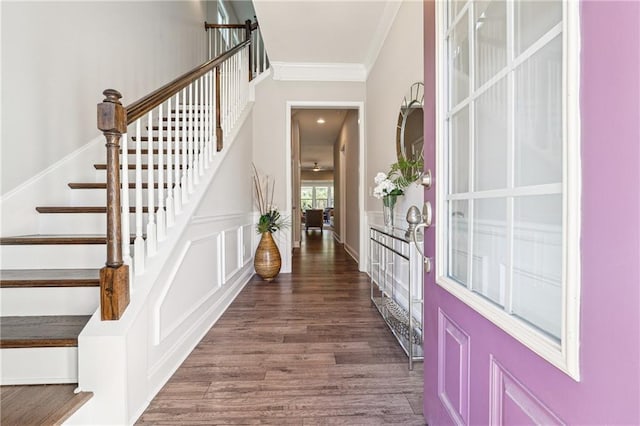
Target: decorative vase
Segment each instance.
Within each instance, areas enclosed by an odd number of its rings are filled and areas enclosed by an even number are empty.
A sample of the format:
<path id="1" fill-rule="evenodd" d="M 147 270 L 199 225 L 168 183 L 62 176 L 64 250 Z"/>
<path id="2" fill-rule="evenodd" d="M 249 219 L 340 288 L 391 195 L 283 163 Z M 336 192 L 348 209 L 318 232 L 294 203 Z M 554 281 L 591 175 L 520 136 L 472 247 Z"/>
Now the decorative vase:
<path id="1" fill-rule="evenodd" d="M 383 210 L 384 226 L 386 227 L 393 228 L 394 224 L 394 210 L 397 200 L 397 195 L 387 195 L 383 197 Z"/>
<path id="2" fill-rule="evenodd" d="M 256 251 L 254 258 L 254 268 L 257 274 L 264 280 L 268 282 L 272 281 L 278 274 L 281 268 L 281 257 L 277 246 L 270 232 L 264 232 L 258 245 Z"/>

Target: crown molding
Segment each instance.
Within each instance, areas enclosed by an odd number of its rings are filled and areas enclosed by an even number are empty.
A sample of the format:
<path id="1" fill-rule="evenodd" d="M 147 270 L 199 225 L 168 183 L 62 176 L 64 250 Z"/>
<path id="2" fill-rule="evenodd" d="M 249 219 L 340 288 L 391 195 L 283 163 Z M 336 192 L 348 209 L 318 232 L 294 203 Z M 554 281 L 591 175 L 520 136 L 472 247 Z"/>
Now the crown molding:
<path id="1" fill-rule="evenodd" d="M 384 9 L 379 21 L 377 30 L 372 36 L 370 47 L 369 51 L 365 59 L 364 66 L 365 67 L 367 76 L 374 65 L 386 40 L 394 22 L 397 14 L 402 4 L 402 1 L 387 1 Z"/>
<path id="2" fill-rule="evenodd" d="M 273 79 L 285 81 L 331 81 L 354 82 L 365 82 L 367 77 L 367 70 L 363 64 L 355 63 L 304 63 L 282 62 L 271 62 L 271 67 L 273 70 Z"/>

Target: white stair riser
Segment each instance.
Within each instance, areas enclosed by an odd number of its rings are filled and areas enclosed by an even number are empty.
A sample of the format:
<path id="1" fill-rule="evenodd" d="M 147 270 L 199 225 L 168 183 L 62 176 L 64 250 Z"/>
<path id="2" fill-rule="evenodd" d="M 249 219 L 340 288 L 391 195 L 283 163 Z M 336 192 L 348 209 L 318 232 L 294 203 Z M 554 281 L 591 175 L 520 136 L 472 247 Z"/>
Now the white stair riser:
<path id="1" fill-rule="evenodd" d="M 70 200 L 70 205 L 75 206 L 106 206 L 106 189 L 77 189 L 72 192 Z M 148 189 L 143 187 L 142 192 L 143 205 L 147 205 L 148 195 Z M 129 199 L 130 205 L 135 199 L 135 189 L 129 189 Z M 154 205 L 158 205 L 158 189 L 154 187 Z M 164 189 L 164 195 L 166 201 L 167 189 Z"/>
<path id="2" fill-rule="evenodd" d="M 0 253 L 1 267 L 4 269 L 47 269 L 100 268 L 106 263 L 106 245 L 100 244 L 98 245 L 4 245 L 0 247 Z"/>
<path id="3" fill-rule="evenodd" d="M 38 316 L 61 315 L 91 315 L 97 310 L 100 295 L 98 287 L 69 287 L 47 288 L 0 288 L 0 309 L 3 316 Z"/>
<path id="4" fill-rule="evenodd" d="M 77 347 L 65 347 L 63 348 L 34 348 L 0 349 L 0 385 L 45 384 L 77 383 L 78 379 Z"/>
<path id="5" fill-rule="evenodd" d="M 39 218 L 39 228 L 41 234 L 106 234 L 106 214 L 90 213 L 58 213 L 56 214 L 40 214 Z M 129 213 L 130 223 L 130 233 L 135 235 L 135 214 Z M 143 227 L 146 228 L 148 217 L 147 213 L 143 213 Z"/>
<path id="6" fill-rule="evenodd" d="M 106 170 L 96 170 L 95 175 L 95 182 L 99 182 L 101 183 L 106 182 Z M 136 170 L 129 170 L 128 175 L 130 184 L 135 183 L 135 176 Z M 147 174 L 148 170 L 144 169 L 142 171 L 142 182 L 145 183 L 147 182 Z M 157 171 L 159 170 L 154 170 L 154 182 L 157 183 L 158 181 L 158 176 Z M 166 171 L 170 169 L 166 169 L 164 176 L 164 183 L 168 182 L 167 177 Z M 172 167 L 172 176 L 175 176 L 175 172 Z M 182 169 L 180 169 L 180 176 L 182 176 Z"/>

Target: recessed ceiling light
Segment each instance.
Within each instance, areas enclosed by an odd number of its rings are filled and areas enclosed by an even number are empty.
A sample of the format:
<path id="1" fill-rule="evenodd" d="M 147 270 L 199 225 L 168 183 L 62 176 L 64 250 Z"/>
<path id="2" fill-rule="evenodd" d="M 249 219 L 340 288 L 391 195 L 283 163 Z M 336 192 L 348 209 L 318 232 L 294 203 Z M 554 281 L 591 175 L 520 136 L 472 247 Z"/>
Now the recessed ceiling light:
<path id="1" fill-rule="evenodd" d="M 319 118 L 317 121 L 318 124 L 324 124 L 325 122 L 326 121 L 322 118 Z"/>

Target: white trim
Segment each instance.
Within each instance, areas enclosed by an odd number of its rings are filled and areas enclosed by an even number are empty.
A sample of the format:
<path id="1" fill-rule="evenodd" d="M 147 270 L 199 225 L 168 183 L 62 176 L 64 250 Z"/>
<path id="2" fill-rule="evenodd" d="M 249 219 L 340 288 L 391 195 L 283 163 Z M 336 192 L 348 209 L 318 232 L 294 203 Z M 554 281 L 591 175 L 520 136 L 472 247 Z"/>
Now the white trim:
<path id="1" fill-rule="evenodd" d="M 580 243 L 582 214 L 581 213 L 582 179 L 581 158 L 580 73 L 581 64 L 580 59 L 581 42 L 580 23 L 580 6 L 578 2 L 563 2 L 563 55 L 565 71 L 564 76 L 564 98 L 565 102 L 563 110 L 567 144 L 565 144 L 566 150 L 563 154 L 565 164 L 563 180 L 565 187 L 563 230 L 563 241 L 566 257 L 563 261 L 565 272 L 565 282 L 563 298 L 563 318 L 562 341 L 567 343 L 563 345 L 563 357 L 566 361 L 568 373 L 576 380 L 580 382 L 580 312 L 581 290 L 581 258 Z M 571 217 L 568 213 L 574 213 Z"/>
<path id="2" fill-rule="evenodd" d="M 273 71 L 273 79 L 287 81 L 327 81 L 336 82 L 340 81 L 357 82 L 365 82 L 367 77 L 367 70 L 363 64 L 355 63 L 312 63 L 276 62 L 270 64 Z"/>
<path id="3" fill-rule="evenodd" d="M 286 192 L 286 212 L 292 212 L 292 197 L 293 191 L 292 186 L 291 143 L 291 112 L 293 108 L 313 108 L 336 109 L 358 109 L 359 144 L 359 166 L 358 188 L 359 210 L 359 247 L 360 253 L 366 253 L 367 243 L 365 223 L 366 213 L 364 208 L 365 188 L 365 142 L 364 125 L 365 109 L 364 102 L 360 101 L 286 101 L 285 132 L 286 137 L 285 150 L 285 170 Z M 284 273 L 286 264 L 291 266 L 292 250 L 286 247 L 283 265 Z M 366 262 L 359 262 L 359 270 L 364 271 L 366 267 Z M 341 222 L 344 215 L 344 202 L 341 205 Z M 286 240 L 288 245 L 292 245 L 292 240 L 290 236 Z M 341 226 L 340 232 L 344 234 L 344 227 Z M 341 198 L 345 192 L 341 191 Z M 346 242 L 344 238 L 341 239 Z"/>
<path id="4" fill-rule="evenodd" d="M 359 256 L 356 254 L 354 249 L 346 243 L 345 244 L 344 242 L 343 247 L 346 252 L 355 262 L 359 264 Z"/>
<path id="5" fill-rule="evenodd" d="M 370 48 L 364 62 L 367 78 L 376 61 L 392 27 L 402 3 L 401 1 L 388 1 L 385 5 L 376 30 L 373 34 L 370 43 Z"/>
<path id="6" fill-rule="evenodd" d="M 580 27 L 579 2 L 563 2 L 563 92 L 563 112 L 564 130 L 563 157 L 564 161 L 562 190 L 563 194 L 563 243 L 565 248 L 563 262 L 563 302 L 561 344 L 512 316 L 508 312 L 470 291 L 446 276 L 446 238 L 444 226 L 438 228 L 436 235 L 436 283 L 533 351 L 577 381 L 580 381 L 579 351 L 580 339 L 580 271 L 581 185 L 579 88 L 580 84 Z M 446 162 L 446 140 L 447 130 L 445 125 L 447 92 L 443 89 L 446 82 L 446 56 L 443 34 L 446 2 L 436 2 L 436 115 L 436 169 L 442 173 L 448 170 Z M 447 218 L 446 208 L 448 199 L 466 199 L 494 195 L 502 191 L 488 191 L 479 195 L 459 194 L 448 196 L 445 192 L 446 181 L 437 179 L 436 201 L 438 218 Z M 551 189 L 552 185 L 543 185 L 526 190 L 535 192 Z M 532 47 L 518 57 L 519 64 L 527 54 L 532 54 L 536 49 Z M 543 38 L 550 39 L 553 34 L 553 29 Z"/>

